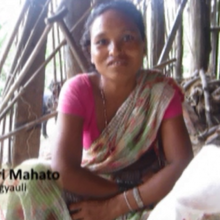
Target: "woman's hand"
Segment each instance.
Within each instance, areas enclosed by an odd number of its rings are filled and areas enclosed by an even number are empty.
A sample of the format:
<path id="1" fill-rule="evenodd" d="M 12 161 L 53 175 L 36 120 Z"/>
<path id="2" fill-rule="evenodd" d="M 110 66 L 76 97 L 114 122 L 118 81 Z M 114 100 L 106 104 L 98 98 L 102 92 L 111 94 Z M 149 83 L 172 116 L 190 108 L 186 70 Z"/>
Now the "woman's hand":
<path id="1" fill-rule="evenodd" d="M 112 204 L 109 199 L 106 200 L 95 200 L 85 201 L 77 203 L 74 203 L 69 206 L 70 213 L 72 220 L 76 220 L 80 219 L 87 220 L 99 220 L 97 219 L 104 220 L 112 220 L 116 218 L 116 206 L 112 206 Z"/>

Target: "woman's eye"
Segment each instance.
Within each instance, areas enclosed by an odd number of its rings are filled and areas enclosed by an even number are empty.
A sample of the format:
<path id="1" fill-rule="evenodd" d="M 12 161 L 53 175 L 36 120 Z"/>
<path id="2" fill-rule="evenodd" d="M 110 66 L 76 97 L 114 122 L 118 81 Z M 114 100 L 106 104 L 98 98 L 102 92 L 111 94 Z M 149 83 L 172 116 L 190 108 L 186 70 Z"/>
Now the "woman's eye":
<path id="1" fill-rule="evenodd" d="M 107 40 L 106 39 L 103 39 L 99 40 L 95 43 L 98 45 L 103 45 L 107 44 Z"/>
<path id="2" fill-rule="evenodd" d="M 125 41 L 125 42 L 134 40 L 134 37 L 131 35 L 127 35 L 123 36 L 123 41 Z"/>

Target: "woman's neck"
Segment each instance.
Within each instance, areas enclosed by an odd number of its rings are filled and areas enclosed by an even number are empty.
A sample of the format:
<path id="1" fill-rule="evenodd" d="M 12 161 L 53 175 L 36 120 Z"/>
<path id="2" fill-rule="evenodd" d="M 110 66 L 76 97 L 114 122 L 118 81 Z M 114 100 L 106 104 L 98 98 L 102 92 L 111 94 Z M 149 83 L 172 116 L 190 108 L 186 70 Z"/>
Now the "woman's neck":
<path id="1" fill-rule="evenodd" d="M 112 96 L 110 97 L 118 96 L 116 97 L 124 96 L 128 96 L 134 89 L 136 85 L 136 78 L 132 77 L 133 78 L 129 78 L 126 80 L 117 81 L 115 80 L 109 79 L 101 75 L 99 79 L 99 88 L 103 90 L 105 94 L 105 96 Z"/>

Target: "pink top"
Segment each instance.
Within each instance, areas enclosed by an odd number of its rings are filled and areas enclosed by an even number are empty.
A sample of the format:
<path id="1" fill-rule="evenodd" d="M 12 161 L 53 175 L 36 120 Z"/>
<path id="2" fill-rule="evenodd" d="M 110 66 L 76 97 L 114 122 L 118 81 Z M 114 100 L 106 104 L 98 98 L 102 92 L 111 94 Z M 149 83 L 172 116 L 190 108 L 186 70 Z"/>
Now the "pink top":
<path id="1" fill-rule="evenodd" d="M 75 115 L 79 116 L 84 118 L 83 135 L 83 148 L 88 149 L 94 140 L 95 141 L 99 136 L 100 132 L 98 129 L 96 121 L 95 104 L 93 93 L 92 86 L 90 82 L 88 74 L 80 74 L 66 81 L 62 88 L 59 98 L 58 111 L 63 113 Z M 163 120 L 177 116 L 182 114 L 181 98 L 179 94 L 176 89 L 174 96 L 166 110 L 164 115 Z"/>

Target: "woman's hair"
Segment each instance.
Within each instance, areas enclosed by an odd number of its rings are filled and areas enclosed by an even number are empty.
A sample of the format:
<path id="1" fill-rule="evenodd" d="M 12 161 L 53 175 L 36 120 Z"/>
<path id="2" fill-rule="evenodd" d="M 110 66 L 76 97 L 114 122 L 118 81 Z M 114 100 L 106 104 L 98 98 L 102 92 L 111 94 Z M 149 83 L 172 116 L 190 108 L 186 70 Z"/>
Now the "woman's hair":
<path id="1" fill-rule="evenodd" d="M 90 28 L 95 19 L 106 11 L 112 9 L 121 12 L 131 19 L 136 25 L 140 32 L 142 40 L 145 41 L 146 37 L 145 32 L 145 28 L 141 12 L 136 8 L 134 4 L 128 1 L 124 0 L 115 0 L 107 3 L 103 3 L 93 9 L 86 22 L 84 28 L 84 32 L 81 39 L 81 45 L 84 53 L 89 60 L 90 62 L 90 53 L 89 49 L 91 41 L 90 40 Z"/>

